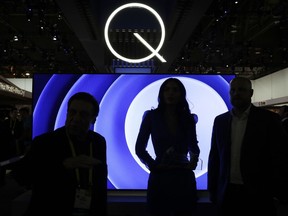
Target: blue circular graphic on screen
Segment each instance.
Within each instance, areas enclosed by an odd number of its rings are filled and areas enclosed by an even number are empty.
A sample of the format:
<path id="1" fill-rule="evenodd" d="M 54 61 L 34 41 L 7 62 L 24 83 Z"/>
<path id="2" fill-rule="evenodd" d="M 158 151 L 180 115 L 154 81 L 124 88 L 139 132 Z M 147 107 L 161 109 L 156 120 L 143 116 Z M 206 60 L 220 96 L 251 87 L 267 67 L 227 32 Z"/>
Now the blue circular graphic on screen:
<path id="1" fill-rule="evenodd" d="M 65 122 L 68 99 L 76 92 L 83 91 L 91 93 L 98 101 L 100 105 L 100 111 L 95 124 L 91 128 L 105 137 L 107 144 L 107 156 L 109 187 L 116 189 L 146 189 L 148 180 L 149 171 L 141 162 L 135 154 L 135 145 L 143 114 L 147 110 L 157 107 L 157 99 L 160 86 L 166 78 L 173 77 L 180 79 L 186 88 L 188 100 L 191 112 L 197 114 L 198 120 L 196 127 L 200 150 L 200 161 L 195 171 L 196 180 L 198 189 L 206 189 L 207 163 L 213 122 L 215 117 L 220 114 L 227 111 L 230 107 L 229 96 L 229 82 L 234 76 L 223 77 L 218 75 L 154 74 L 86 74 L 81 76 L 77 75 L 65 75 L 53 75 L 46 85 L 39 97 L 34 109 L 33 118 L 33 136 L 62 127 Z M 148 150 L 153 157 L 155 156 L 150 139 L 149 139 Z M 41 74 L 38 79 L 33 80 L 33 85 L 41 82 Z M 53 91 L 53 97 L 50 96 Z"/>

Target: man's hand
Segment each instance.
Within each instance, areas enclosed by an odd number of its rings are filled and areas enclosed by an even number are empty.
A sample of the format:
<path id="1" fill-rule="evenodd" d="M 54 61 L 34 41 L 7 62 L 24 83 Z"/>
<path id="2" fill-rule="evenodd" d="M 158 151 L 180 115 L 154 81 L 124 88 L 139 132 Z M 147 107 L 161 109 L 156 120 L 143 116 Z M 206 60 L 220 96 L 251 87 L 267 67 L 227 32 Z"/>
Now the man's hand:
<path id="1" fill-rule="evenodd" d="M 85 155 L 78 155 L 80 156 L 72 157 L 68 158 L 63 161 L 63 163 L 64 167 L 68 169 L 81 168 L 90 168 L 94 166 L 102 163 L 101 161 L 95 158 Z"/>

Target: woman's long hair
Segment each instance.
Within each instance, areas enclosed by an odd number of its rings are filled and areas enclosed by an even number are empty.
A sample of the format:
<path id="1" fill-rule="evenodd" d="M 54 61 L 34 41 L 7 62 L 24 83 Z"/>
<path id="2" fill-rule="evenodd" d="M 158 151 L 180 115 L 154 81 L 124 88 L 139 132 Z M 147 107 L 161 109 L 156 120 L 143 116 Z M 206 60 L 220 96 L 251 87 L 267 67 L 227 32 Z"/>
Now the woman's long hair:
<path id="1" fill-rule="evenodd" d="M 180 90 L 181 94 L 180 102 L 179 102 L 177 106 L 177 110 L 178 114 L 189 114 L 190 112 L 189 105 L 186 98 L 186 91 L 185 87 L 182 82 L 179 79 L 175 78 L 169 78 L 165 80 L 160 87 L 159 93 L 158 96 L 158 110 L 162 112 L 165 110 L 166 106 L 166 104 L 164 98 L 164 91 L 166 86 L 169 82 L 173 82 L 177 84 Z"/>

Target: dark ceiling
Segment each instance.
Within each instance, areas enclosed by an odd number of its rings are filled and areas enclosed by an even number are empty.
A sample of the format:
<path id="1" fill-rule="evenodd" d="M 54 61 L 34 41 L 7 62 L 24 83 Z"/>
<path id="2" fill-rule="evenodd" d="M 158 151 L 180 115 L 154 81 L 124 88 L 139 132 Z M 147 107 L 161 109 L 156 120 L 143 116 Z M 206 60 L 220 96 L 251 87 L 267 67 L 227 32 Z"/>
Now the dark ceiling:
<path id="1" fill-rule="evenodd" d="M 168 61 L 164 64 L 156 57 L 141 64 L 133 64 L 120 61 L 110 53 L 104 39 L 104 26 L 110 14 L 118 7 L 131 1 L 117 0 L 21 0 L 16 1 L 8 0 L 0 0 L 0 75 L 7 77 L 30 77 L 34 73 L 113 73 L 116 67 L 151 67 L 153 73 L 195 73 L 200 74 L 235 73 L 251 79 L 255 79 L 288 67 L 288 0 L 238 0 L 145 0 L 137 2 L 148 5 L 158 12 L 164 21 L 166 32 L 165 42 L 159 53 Z M 144 10 L 134 8 L 118 14 L 111 24 L 109 30 L 109 36 L 112 47 L 121 55 L 133 58 L 142 58 L 152 53 L 133 36 L 132 32 L 138 32 L 154 49 L 158 46 L 162 32 L 159 24 L 152 14 Z M 19 41 L 14 41 L 17 36 Z"/>

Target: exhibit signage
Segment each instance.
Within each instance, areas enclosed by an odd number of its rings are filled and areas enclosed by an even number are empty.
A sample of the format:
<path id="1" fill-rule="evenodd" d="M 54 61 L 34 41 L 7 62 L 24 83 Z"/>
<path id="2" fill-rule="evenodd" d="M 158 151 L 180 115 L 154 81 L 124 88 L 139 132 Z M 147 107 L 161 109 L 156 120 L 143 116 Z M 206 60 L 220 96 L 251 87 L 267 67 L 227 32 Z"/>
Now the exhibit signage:
<path id="1" fill-rule="evenodd" d="M 106 22 L 104 32 L 105 41 L 109 49 L 113 54 L 113 55 L 122 60 L 131 63 L 138 63 L 146 61 L 154 57 L 155 55 L 162 63 L 166 62 L 166 60 L 159 53 L 160 50 L 163 45 L 165 38 L 165 29 L 163 21 L 158 13 L 152 8 L 144 4 L 138 3 L 129 3 L 119 7 L 111 13 Z M 148 11 L 153 14 L 158 21 L 160 25 L 161 29 L 161 38 L 159 44 L 155 50 L 141 35 L 137 33 L 133 33 L 134 36 L 151 52 L 151 54 L 145 57 L 137 59 L 128 58 L 121 55 L 117 52 L 115 50 L 112 46 L 110 42 L 108 34 L 109 30 L 109 26 L 111 22 L 116 15 L 118 13 L 123 10 L 129 8 L 142 8 Z"/>

